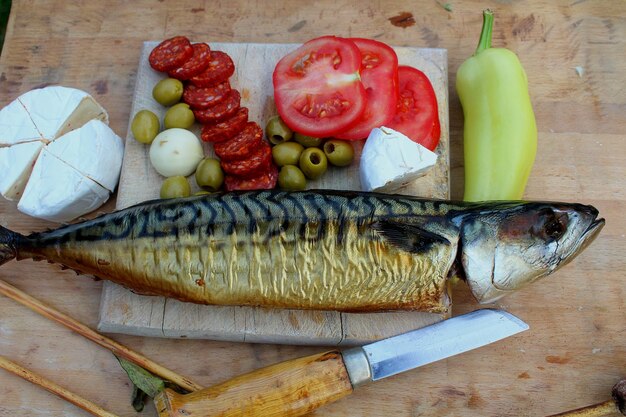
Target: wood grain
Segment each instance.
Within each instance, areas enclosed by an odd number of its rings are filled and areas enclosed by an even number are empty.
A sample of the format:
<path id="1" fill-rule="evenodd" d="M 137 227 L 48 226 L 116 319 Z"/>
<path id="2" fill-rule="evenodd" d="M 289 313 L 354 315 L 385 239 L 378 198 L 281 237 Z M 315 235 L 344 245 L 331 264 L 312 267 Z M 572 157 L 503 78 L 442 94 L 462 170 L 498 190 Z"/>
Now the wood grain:
<path id="1" fill-rule="evenodd" d="M 338 400 L 352 393 L 353 389 L 341 355 L 339 351 L 330 351 L 288 361 L 257 370 L 217 385 L 184 395 L 168 390 L 154 400 L 160 417 L 232 417 L 245 416 L 268 417 L 298 417 L 309 413 L 324 405 Z"/>
<path id="2" fill-rule="evenodd" d="M 148 297 L 137 295 L 113 283 L 104 282 L 98 330 L 109 332 L 149 336 L 203 338 L 217 340 L 254 342 L 323 345 L 352 345 L 401 333 L 439 321 L 448 315 L 416 312 L 353 314 L 325 311 L 276 310 L 248 307 L 228 307 L 202 306 L 159 297 Z M 242 95 L 241 105 L 249 108 L 249 118 L 264 126 L 269 118 L 277 114 L 273 98 L 272 73 L 279 59 L 296 48 L 298 44 L 223 43 L 211 42 L 211 49 L 225 51 L 236 64 L 236 71 L 229 81 Z M 423 177 L 399 191 L 405 194 L 444 199 L 449 197 L 449 151 L 446 50 L 400 47 L 396 49 L 400 64 L 418 67 L 428 75 L 438 96 L 439 112 L 442 134 L 437 151 L 439 155 L 437 165 Z M 125 155 L 117 198 L 117 208 L 121 209 L 140 202 L 158 198 L 163 178 L 152 168 L 148 155 L 149 147 L 135 141 L 129 129 L 127 133 Z M 145 42 L 142 48 L 130 117 L 146 108 L 162 118 L 167 110 L 152 98 L 152 88 L 165 74 L 152 70 L 148 64 L 148 55 L 158 42 Z M 360 190 L 358 163 L 363 142 L 355 142 L 355 162 L 347 168 L 331 168 L 321 179 L 308 182 L 308 188 Z M 205 155 L 215 156 L 211 144 L 204 143 Z M 194 191 L 199 190 L 192 175 L 189 179 Z M 199 136 L 200 125 L 191 129 Z"/>
<path id="3" fill-rule="evenodd" d="M 393 45 L 448 49 L 449 80 L 451 196 L 461 198 L 463 184 L 462 113 L 454 87 L 457 68 L 475 49 L 485 6 L 495 10 L 494 46 L 504 46 L 517 52 L 527 73 L 539 131 L 538 156 L 527 187 L 526 198 L 577 201 L 596 205 L 608 222 L 600 237 L 579 257 L 556 274 L 494 304 L 527 320 L 532 330 L 502 342 L 366 386 L 313 414 L 326 417 L 397 416 L 489 416 L 508 417 L 549 415 L 608 400 L 612 385 L 626 377 L 626 236 L 626 117 L 626 2 L 616 1 L 448 1 L 453 12 L 446 11 L 434 1 L 375 1 L 337 0 L 268 2 L 235 0 L 104 1 L 14 0 L 7 35 L 0 59 L 0 104 L 5 104 L 25 90 L 47 83 L 60 83 L 90 91 L 109 112 L 113 129 L 122 136 L 127 129 L 142 42 L 182 34 L 215 42 L 299 43 L 323 34 L 373 37 Z M 3 355 L 122 416 L 136 416 L 129 402 L 132 387 L 110 353 L 5 298 L 0 298 L 0 349 Z M 207 387 L 274 363 L 321 352 L 313 347 L 156 338 L 117 335 L 113 338 Z M 11 262 L 0 267 L 0 277 L 91 327 L 96 327 L 102 284 L 40 262 Z M 87 416 L 88 414 L 16 377 L 0 373 L 0 416 Z M 22 216 L 11 202 L 0 201 L 0 223 L 23 233 L 43 230 L 54 225 Z M 453 288 L 455 316 L 478 307 L 462 282 Z M 394 27 L 388 19 L 404 12 L 412 13 L 416 24 L 406 28 Z M 151 406 L 141 415 L 156 415 Z M 585 71 L 580 77 L 574 69 L 579 66 Z M 100 210 L 114 209 L 113 201 Z"/>

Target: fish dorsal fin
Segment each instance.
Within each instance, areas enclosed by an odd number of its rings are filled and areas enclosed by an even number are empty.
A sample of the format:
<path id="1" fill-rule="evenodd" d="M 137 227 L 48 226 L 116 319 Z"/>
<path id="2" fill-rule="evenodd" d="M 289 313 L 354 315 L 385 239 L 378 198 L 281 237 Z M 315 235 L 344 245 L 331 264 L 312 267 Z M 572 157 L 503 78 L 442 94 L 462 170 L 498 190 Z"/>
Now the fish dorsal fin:
<path id="1" fill-rule="evenodd" d="M 382 237 L 391 244 L 403 250 L 413 253 L 421 253 L 429 251 L 434 245 L 451 245 L 451 242 L 446 238 L 440 235 L 427 230 L 418 225 L 390 220 L 379 220 L 372 224 L 372 228 Z"/>

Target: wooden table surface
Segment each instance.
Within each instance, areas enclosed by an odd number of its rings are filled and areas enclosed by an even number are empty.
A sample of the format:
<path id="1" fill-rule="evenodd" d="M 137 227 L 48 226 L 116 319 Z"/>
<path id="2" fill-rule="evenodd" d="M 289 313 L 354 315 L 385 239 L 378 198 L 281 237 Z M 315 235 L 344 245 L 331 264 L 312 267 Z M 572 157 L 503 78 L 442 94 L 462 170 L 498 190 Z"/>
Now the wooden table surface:
<path id="1" fill-rule="evenodd" d="M 596 205 L 608 223 L 597 241 L 571 264 L 549 278 L 504 299 L 496 305 L 518 315 L 530 324 L 531 330 L 506 341 L 364 387 L 346 399 L 318 411 L 318 416 L 534 416 L 554 413 L 608 399 L 611 386 L 626 375 L 626 216 L 626 115 L 626 1 L 449 1 L 451 12 L 443 8 L 444 1 L 361 1 L 353 0 L 303 1 L 114 1 L 14 0 L 5 43 L 0 60 L 0 104 L 4 105 L 24 91 L 51 83 L 77 87 L 91 92 L 110 112 L 112 128 L 119 134 L 126 132 L 141 43 L 184 33 L 197 42 L 301 42 L 323 34 L 370 37 L 396 45 L 448 48 L 450 85 L 454 87 L 456 70 L 464 59 L 473 53 L 480 29 L 482 8 L 491 7 L 496 13 L 493 45 L 505 46 L 517 52 L 527 72 L 539 130 L 538 155 L 527 190 L 526 198 L 577 201 Z M 111 354 L 5 298 L 0 298 L 0 353 L 123 416 L 132 416 L 129 382 Z M 229 343 L 193 340 L 168 340 L 115 335 L 116 339 L 207 386 L 275 362 L 319 352 L 322 348 Z M 44 263 L 11 262 L 1 267 L 0 277 L 91 326 L 95 327 L 102 284 Z M 0 416 L 82 416 L 86 413 L 12 375 L 0 371 Z M 462 113 L 454 88 L 450 88 L 452 197 L 461 198 L 463 180 Z M 13 203 L 1 200 L 0 224 L 20 232 L 39 231 L 52 225 L 19 214 Z M 476 308 L 463 283 L 454 288 L 455 315 Z M 392 24 L 391 18 L 406 13 L 412 14 L 414 22 L 400 19 L 407 28 Z M 112 201 L 102 210 L 112 210 Z M 154 415 L 153 407 L 143 415 Z"/>

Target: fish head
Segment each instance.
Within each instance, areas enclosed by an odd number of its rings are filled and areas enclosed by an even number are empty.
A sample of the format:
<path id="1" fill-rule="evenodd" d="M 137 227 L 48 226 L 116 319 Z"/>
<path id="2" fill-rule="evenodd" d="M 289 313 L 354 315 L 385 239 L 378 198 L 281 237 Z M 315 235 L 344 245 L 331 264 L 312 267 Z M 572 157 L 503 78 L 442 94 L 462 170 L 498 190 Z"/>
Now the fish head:
<path id="1" fill-rule="evenodd" d="M 493 203 L 489 206 L 483 206 L 463 219 L 459 254 L 462 268 L 472 292 L 480 303 L 492 302 L 505 295 L 550 274 L 571 261 L 595 239 L 605 223 L 604 219 L 598 219 L 598 211 L 594 207 L 580 204 L 558 203 Z"/>

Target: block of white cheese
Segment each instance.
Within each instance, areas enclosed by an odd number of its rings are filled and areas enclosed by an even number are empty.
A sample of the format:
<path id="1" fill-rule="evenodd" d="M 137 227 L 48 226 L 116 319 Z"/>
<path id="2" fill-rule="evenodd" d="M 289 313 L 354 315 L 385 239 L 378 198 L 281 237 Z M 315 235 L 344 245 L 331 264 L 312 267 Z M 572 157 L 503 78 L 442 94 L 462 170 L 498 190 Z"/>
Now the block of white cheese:
<path id="1" fill-rule="evenodd" d="M 44 148 L 36 162 L 29 180 L 18 204 L 18 209 L 25 214 L 51 221 L 64 223 L 96 209 L 106 202 L 110 195 L 109 191 L 53 155 Z"/>
<path id="2" fill-rule="evenodd" d="M 123 156 L 123 142 L 108 126 L 108 114 L 88 93 L 77 89 L 59 86 L 50 86 L 25 92 L 0 111 L 0 193 L 8 199 L 20 199 L 17 209 L 32 216 L 59 222 L 66 222 L 91 211 L 103 204 L 115 189 L 119 178 Z"/>
<path id="3" fill-rule="evenodd" d="M 18 199 L 22 194 L 36 161 L 44 144 L 37 139 L 36 141 L 16 144 L 8 147 L 0 147 L 0 193 L 6 198 L 10 200 Z"/>
<path id="4" fill-rule="evenodd" d="M 403 134 L 387 127 L 373 129 L 366 141 L 361 156 L 359 169 L 362 190 L 368 191 L 391 192 L 412 182 L 423 175 L 436 164 L 437 154 L 410 139 Z"/>
<path id="5" fill-rule="evenodd" d="M 4 147 L 23 142 L 30 142 L 43 139 L 40 134 L 25 108 L 18 99 L 16 99 L 0 110 L 0 147 Z"/>
<path id="6" fill-rule="evenodd" d="M 108 124 L 108 113 L 87 93 L 78 89 L 59 86 L 51 86 L 43 88 L 31 90 L 16 99 L 21 102 L 42 137 L 48 140 L 53 140 L 72 130 L 80 127 L 92 119 L 98 119 Z"/>
<path id="7" fill-rule="evenodd" d="M 91 120 L 79 129 L 74 130 L 58 138 L 47 146 L 47 151 L 111 192 L 113 192 L 118 182 L 123 158 L 124 149 L 122 139 L 118 136 L 105 124 L 98 120 Z"/>

